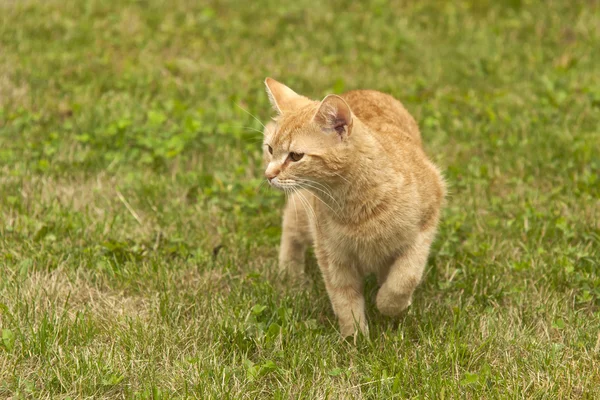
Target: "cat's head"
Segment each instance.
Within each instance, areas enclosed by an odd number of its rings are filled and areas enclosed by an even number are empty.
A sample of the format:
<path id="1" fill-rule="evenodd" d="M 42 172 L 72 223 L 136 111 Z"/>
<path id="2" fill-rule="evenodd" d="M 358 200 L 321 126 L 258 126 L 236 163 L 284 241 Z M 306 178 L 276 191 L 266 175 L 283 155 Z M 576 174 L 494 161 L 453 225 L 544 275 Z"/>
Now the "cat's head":
<path id="1" fill-rule="evenodd" d="M 328 95 L 321 101 L 314 101 L 298 94 L 288 87 L 268 77 L 265 82 L 270 101 L 278 115 L 273 122 L 266 125 L 263 146 L 268 164 L 264 175 L 273 187 L 286 190 L 302 187 L 309 188 L 324 183 L 330 185 L 338 181 L 351 154 L 349 139 L 352 133 L 354 117 L 348 105 L 340 96 Z"/>

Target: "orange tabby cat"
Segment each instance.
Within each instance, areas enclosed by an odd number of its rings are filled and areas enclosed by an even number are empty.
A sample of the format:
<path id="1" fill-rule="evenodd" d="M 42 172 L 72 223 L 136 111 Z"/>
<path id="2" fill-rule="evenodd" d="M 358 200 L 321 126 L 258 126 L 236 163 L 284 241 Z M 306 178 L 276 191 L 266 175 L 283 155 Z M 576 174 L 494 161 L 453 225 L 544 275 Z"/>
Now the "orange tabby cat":
<path id="1" fill-rule="evenodd" d="M 283 218 L 283 229 L 279 260 L 281 269 L 293 275 L 302 275 L 304 267 L 304 256 L 307 246 L 312 243 L 343 337 L 356 334 L 357 328 L 364 333 L 368 332 L 363 291 L 364 276 L 375 272 L 380 286 L 376 300 L 377 308 L 385 315 L 396 316 L 410 305 L 413 292 L 421 280 L 431 244 L 435 235 L 445 192 L 444 182 L 439 171 L 422 150 L 420 134 L 416 123 L 399 101 L 386 94 L 369 90 L 351 91 L 340 96 L 328 95 L 321 102 L 311 100 L 268 77 L 265 82 L 270 100 L 279 116 L 265 128 L 264 147 L 268 165 L 265 174 L 271 185 L 289 194 Z"/>

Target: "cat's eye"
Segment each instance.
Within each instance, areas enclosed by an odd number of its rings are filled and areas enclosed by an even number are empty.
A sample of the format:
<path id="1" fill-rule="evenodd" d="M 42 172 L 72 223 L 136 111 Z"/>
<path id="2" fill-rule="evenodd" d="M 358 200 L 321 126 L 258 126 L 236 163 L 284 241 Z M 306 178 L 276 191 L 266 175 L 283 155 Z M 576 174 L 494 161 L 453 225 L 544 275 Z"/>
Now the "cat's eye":
<path id="1" fill-rule="evenodd" d="M 291 152 L 290 154 L 289 152 L 289 157 L 292 161 L 296 162 L 303 158 L 304 154 L 303 153 L 299 153 Z"/>
<path id="2" fill-rule="evenodd" d="M 272 155 L 273 153 L 273 148 L 269 145 L 267 145 L 269 153 Z"/>

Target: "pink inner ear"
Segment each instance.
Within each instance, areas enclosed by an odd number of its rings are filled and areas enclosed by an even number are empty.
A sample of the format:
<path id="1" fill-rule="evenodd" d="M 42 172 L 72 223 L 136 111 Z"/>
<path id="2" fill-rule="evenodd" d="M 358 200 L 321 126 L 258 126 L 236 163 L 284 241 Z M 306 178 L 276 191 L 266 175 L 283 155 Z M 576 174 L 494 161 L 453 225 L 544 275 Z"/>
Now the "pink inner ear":
<path id="1" fill-rule="evenodd" d="M 336 95 L 328 95 L 323 100 L 317 112 L 314 117 L 317 122 L 324 125 L 325 129 L 334 129 L 341 137 L 349 133 L 349 127 L 352 123 L 352 117 L 350 108 L 343 99 Z"/>
<path id="2" fill-rule="evenodd" d="M 335 127 L 334 128 L 338 134 L 343 134 L 345 131 L 346 121 L 344 120 L 336 120 L 333 127 Z"/>

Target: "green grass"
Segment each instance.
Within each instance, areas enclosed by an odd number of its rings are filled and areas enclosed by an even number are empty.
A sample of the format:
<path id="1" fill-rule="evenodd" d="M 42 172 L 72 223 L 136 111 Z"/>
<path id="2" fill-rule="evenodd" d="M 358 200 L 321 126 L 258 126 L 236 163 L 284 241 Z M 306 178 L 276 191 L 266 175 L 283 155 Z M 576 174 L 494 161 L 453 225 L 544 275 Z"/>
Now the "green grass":
<path id="1" fill-rule="evenodd" d="M 77 1 L 0 1 L 0 398 L 249 398 L 600 398 L 600 5 L 598 1 L 376 1 L 356 2 L 270 1 Z M 358 88 L 379 89 L 400 98 L 420 124 L 428 153 L 444 169 L 451 191 L 424 280 L 409 311 L 398 322 L 380 317 L 372 302 L 377 287 L 371 279 L 367 286 L 371 341 L 342 342 L 313 256 L 308 263 L 310 283 L 301 289 L 281 282 L 276 273 L 282 194 L 259 186 L 262 175 L 259 124 L 237 105 L 267 121 L 271 112 L 262 83 L 270 75 L 311 97 Z"/>

